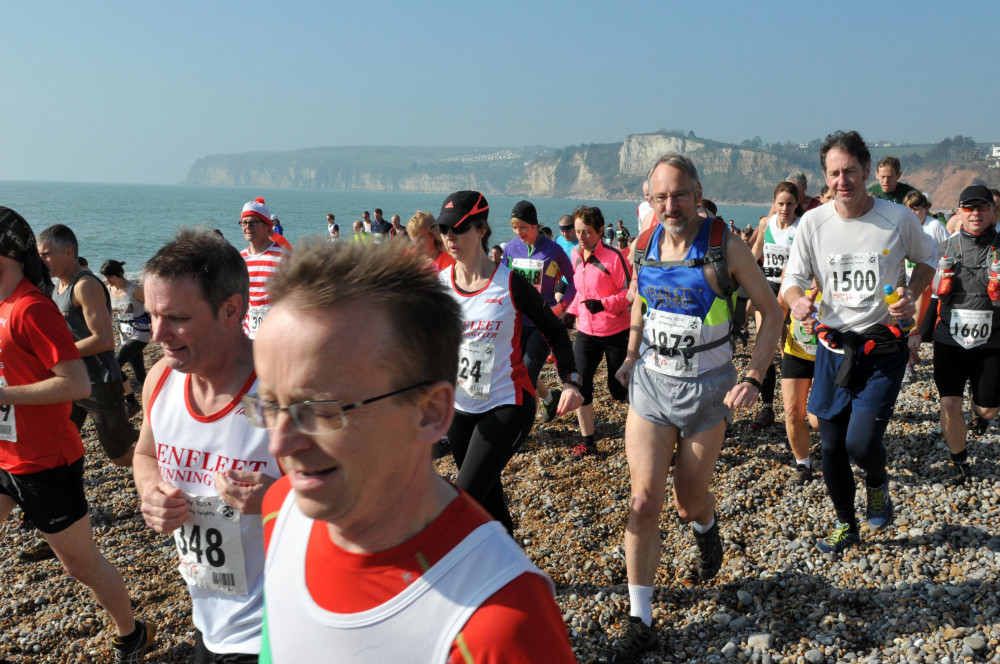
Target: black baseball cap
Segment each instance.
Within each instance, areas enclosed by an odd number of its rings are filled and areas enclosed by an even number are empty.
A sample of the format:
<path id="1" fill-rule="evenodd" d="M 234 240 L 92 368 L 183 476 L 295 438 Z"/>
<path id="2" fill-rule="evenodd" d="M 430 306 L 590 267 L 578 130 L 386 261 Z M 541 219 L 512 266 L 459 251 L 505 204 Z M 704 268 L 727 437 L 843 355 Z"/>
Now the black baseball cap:
<path id="1" fill-rule="evenodd" d="M 528 201 L 522 200 L 515 204 L 511 213 L 511 218 L 517 218 L 536 227 L 539 223 L 535 206 Z"/>
<path id="2" fill-rule="evenodd" d="M 978 200 L 988 203 L 993 203 L 993 196 L 989 189 L 983 185 L 972 185 L 964 189 L 961 193 L 959 199 L 959 206 L 963 206 L 967 203 Z"/>
<path id="3" fill-rule="evenodd" d="M 448 196 L 443 203 L 440 213 L 435 221 L 435 225 L 457 228 L 466 222 L 487 222 L 489 206 L 486 199 L 479 191 L 463 190 L 454 193 Z"/>

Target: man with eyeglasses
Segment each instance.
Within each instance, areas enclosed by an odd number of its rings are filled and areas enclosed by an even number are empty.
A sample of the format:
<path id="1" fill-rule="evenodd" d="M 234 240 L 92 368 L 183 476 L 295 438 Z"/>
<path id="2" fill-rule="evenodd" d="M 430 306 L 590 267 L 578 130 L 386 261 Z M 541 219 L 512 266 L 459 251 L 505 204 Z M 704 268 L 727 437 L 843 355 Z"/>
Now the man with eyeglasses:
<path id="1" fill-rule="evenodd" d="M 944 275 L 935 277 L 932 305 L 922 321 L 920 333 L 911 336 L 911 346 L 915 347 L 923 339 L 931 339 L 934 345 L 934 378 L 940 397 L 940 415 L 943 435 L 949 449 L 952 468 L 947 483 L 957 487 L 965 484 L 972 476 L 967 447 L 967 434 L 983 437 L 1000 408 L 1000 334 L 998 328 L 1000 305 L 1000 273 L 993 268 L 1000 240 L 996 227 L 997 211 L 991 191 L 982 185 L 973 185 L 962 190 L 957 214 L 961 220 L 961 227 L 942 247 L 942 254 L 954 260 L 953 274 L 943 286 Z M 964 393 L 967 382 L 971 387 L 972 405 L 971 425 L 967 428 L 964 412 Z"/>
<path id="2" fill-rule="evenodd" d="M 152 323 L 152 340 L 160 344 L 164 357 L 151 369 L 143 391 L 145 415 L 134 460 L 134 475 L 144 520 L 156 533 L 174 533 L 180 572 L 191 594 L 196 637 L 194 662 L 198 664 L 256 664 L 260 647 L 264 561 L 261 503 L 266 490 L 281 473 L 274 457 L 269 453 L 267 432 L 252 426 L 245 416 L 240 398 L 258 389 L 252 354 L 253 342 L 242 332 L 250 281 L 241 255 L 219 234 L 183 229 L 148 261 L 144 269 L 146 304 Z"/>
<path id="3" fill-rule="evenodd" d="M 249 304 L 243 324 L 243 332 L 251 339 L 255 339 L 258 327 L 271 307 L 266 285 L 276 272 L 281 262 L 289 253 L 287 249 L 271 237 L 272 227 L 272 216 L 262 197 L 244 204 L 240 224 L 244 237 L 249 243 L 248 247 L 240 252 L 245 262 L 250 279 Z"/>
<path id="4" fill-rule="evenodd" d="M 820 165 L 835 201 L 804 213 L 786 266 L 781 293 L 793 317 L 801 321 L 816 317 L 818 340 L 814 378 L 807 410 L 818 417 L 822 444 L 822 472 L 836 517 L 831 534 L 815 544 L 822 553 L 838 554 L 861 541 L 855 506 L 856 489 L 852 461 L 864 471 L 867 497 L 866 521 L 872 531 L 888 529 L 894 519 L 883 437 L 894 409 L 908 359 L 907 334 L 916 312 L 915 298 L 930 282 L 937 253 L 934 243 L 923 231 L 917 217 L 906 207 L 867 195 L 864 185 L 871 168 L 871 155 L 862 137 L 855 131 L 828 134 L 820 149 Z M 813 296 L 804 295 L 815 277 L 823 295 L 818 309 Z M 916 263 L 907 282 L 904 260 Z M 899 298 L 890 305 L 886 300 L 886 287 Z"/>
<path id="5" fill-rule="evenodd" d="M 603 651 L 598 661 L 619 663 L 636 661 L 642 652 L 656 648 L 659 634 L 652 626 L 653 585 L 661 555 L 660 521 L 668 476 L 673 465 L 673 503 L 682 522 L 689 523 L 698 551 L 697 567 L 690 580 L 705 582 L 715 577 L 723 563 L 723 547 L 716 511 L 716 500 L 709 488 L 732 408 L 753 406 L 758 399 L 764 373 L 779 339 L 782 311 L 748 247 L 719 220 L 700 216 L 702 189 L 694 162 L 680 153 L 666 153 L 648 171 L 648 197 L 656 219 L 632 248 L 637 295 L 632 306 L 628 352 L 615 377 L 629 388 L 630 402 L 624 437 L 632 488 L 625 544 L 630 612 L 623 639 L 611 650 Z M 750 365 L 739 383 L 732 359 L 736 286 L 742 284 L 763 315 Z"/>
<path id="6" fill-rule="evenodd" d="M 433 446 L 448 431 L 452 418 L 462 327 L 459 308 L 425 258 L 397 242 L 369 248 L 353 244 L 335 250 L 321 242 L 297 251 L 271 285 L 274 308 L 262 327 L 254 351 L 261 380 L 257 393 L 244 399 L 250 419 L 271 431 L 271 448 L 286 474 L 269 490 L 264 503 L 267 558 L 265 574 L 266 624 L 261 664 L 328 661 L 433 662 L 575 662 L 549 580 L 526 557 L 502 527 L 465 493 L 436 474 L 430 460 Z"/>

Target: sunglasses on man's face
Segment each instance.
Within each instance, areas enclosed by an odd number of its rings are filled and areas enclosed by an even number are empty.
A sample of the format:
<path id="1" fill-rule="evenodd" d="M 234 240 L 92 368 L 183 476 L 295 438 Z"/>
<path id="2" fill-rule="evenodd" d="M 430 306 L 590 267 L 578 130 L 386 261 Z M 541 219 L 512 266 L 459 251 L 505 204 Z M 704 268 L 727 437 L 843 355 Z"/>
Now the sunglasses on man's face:
<path id="1" fill-rule="evenodd" d="M 965 212 L 970 214 L 976 211 L 983 212 L 987 212 L 991 208 L 991 204 L 983 202 L 984 203 L 971 203 L 960 206 L 960 209 Z"/>

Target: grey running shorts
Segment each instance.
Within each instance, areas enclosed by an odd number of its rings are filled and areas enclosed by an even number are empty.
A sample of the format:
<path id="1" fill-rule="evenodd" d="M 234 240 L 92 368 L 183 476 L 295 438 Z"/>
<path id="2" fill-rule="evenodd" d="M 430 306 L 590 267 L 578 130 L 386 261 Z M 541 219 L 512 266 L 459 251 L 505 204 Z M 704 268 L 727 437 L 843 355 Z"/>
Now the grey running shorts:
<path id="1" fill-rule="evenodd" d="M 647 368 L 642 358 L 637 362 L 629 384 L 630 408 L 643 419 L 656 424 L 676 427 L 683 438 L 712 428 L 724 419 L 731 423 L 732 410 L 722 402 L 726 394 L 736 383 L 736 370 L 731 362 L 704 373 L 695 378 L 680 378 L 665 375 Z"/>

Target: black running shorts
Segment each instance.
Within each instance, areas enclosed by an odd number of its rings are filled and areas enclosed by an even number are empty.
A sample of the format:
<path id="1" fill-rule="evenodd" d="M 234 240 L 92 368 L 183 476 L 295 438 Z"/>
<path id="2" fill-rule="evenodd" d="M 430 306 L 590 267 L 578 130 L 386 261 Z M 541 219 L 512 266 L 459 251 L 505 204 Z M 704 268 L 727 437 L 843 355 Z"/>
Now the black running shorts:
<path id="1" fill-rule="evenodd" d="M 84 493 L 83 474 L 84 459 L 82 457 L 69 464 L 31 474 L 15 475 L 0 469 L 0 493 L 10 496 L 23 511 L 26 519 L 43 533 L 52 534 L 66 529 L 88 513 L 88 504 Z"/>

